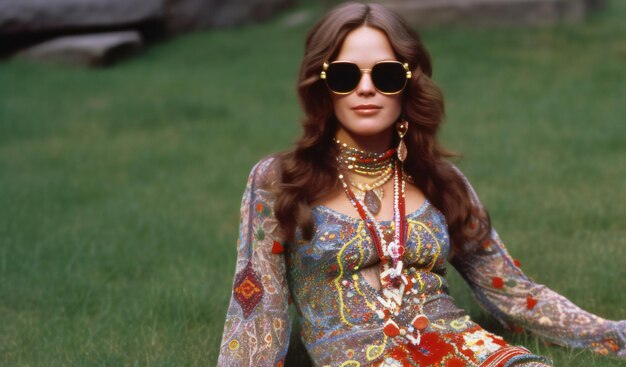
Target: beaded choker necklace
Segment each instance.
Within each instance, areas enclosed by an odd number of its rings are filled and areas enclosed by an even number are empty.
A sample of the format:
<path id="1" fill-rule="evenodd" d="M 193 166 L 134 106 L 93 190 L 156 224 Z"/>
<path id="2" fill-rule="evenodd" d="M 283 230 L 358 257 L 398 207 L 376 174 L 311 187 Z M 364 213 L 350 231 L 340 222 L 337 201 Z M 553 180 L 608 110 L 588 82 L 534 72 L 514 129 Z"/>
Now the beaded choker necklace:
<path id="1" fill-rule="evenodd" d="M 403 265 L 402 258 L 405 248 L 407 224 L 405 214 L 405 183 L 402 171 L 397 161 L 393 161 L 394 191 L 394 216 L 393 220 L 394 230 L 393 241 L 387 242 L 384 238 L 382 230 L 370 211 L 354 193 L 345 179 L 344 175 L 340 171 L 339 178 L 350 201 L 365 222 L 382 264 L 382 270 L 380 276 L 383 297 L 377 297 L 382 309 L 375 310 L 378 317 L 384 321 L 383 332 L 390 337 L 404 336 L 411 344 L 420 345 L 421 332 L 426 328 L 429 322 L 427 317 L 422 314 L 417 315 L 412 321 L 408 330 L 400 327 L 393 317 L 398 317 L 405 289 L 410 289 L 409 281 L 403 273 Z"/>
<path id="2" fill-rule="evenodd" d="M 335 138 L 335 142 L 339 145 L 340 150 L 337 159 L 340 170 L 349 172 L 354 176 L 368 176 L 373 180 L 366 183 L 357 181 L 350 179 L 349 181 L 354 190 L 354 195 L 362 201 L 372 214 L 376 214 L 379 212 L 384 192 L 382 186 L 391 179 L 393 170 L 393 160 L 395 149 L 390 149 L 382 153 L 376 153 L 366 152 L 357 148 L 351 147 Z"/>

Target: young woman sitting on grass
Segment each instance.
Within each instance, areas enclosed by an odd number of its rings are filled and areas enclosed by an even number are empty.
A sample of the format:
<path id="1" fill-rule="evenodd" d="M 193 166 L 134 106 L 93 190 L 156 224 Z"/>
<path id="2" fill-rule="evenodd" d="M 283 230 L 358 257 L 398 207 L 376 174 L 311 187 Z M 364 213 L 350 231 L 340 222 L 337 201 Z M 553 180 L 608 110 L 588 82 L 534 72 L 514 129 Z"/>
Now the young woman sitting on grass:
<path id="1" fill-rule="evenodd" d="M 609 321 L 582 310 L 562 296 L 528 278 L 507 251 L 490 223 L 488 214 L 463 174 L 447 158 L 451 157 L 435 139 L 444 111 L 442 94 L 432 80 L 429 55 L 415 32 L 397 15 L 379 5 L 349 4 L 332 9 L 308 34 L 297 90 L 305 113 L 304 132 L 293 150 L 263 159 L 252 169 L 243 198 L 237 266 L 231 302 L 228 310 L 218 364 L 222 366 L 280 366 L 284 361 L 290 336 L 289 303 L 294 302 L 302 327 L 302 338 L 314 366 L 380 366 L 547 366 L 551 362 L 484 330 L 455 305 L 446 288 L 446 261 L 453 265 L 468 282 L 481 306 L 510 328 L 527 330 L 546 340 L 566 346 L 588 348 L 599 353 L 625 356 L 626 321 Z"/>

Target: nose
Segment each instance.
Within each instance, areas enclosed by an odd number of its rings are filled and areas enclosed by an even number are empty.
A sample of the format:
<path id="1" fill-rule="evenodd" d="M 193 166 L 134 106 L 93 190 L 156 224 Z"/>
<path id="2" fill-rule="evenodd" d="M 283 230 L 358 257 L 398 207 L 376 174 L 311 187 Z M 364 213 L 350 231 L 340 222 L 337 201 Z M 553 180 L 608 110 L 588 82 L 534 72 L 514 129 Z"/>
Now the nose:
<path id="1" fill-rule="evenodd" d="M 362 71 L 362 75 L 356 90 L 357 94 L 361 96 L 370 96 L 375 94 L 376 92 L 373 82 L 371 78 L 371 73 L 368 71 Z"/>

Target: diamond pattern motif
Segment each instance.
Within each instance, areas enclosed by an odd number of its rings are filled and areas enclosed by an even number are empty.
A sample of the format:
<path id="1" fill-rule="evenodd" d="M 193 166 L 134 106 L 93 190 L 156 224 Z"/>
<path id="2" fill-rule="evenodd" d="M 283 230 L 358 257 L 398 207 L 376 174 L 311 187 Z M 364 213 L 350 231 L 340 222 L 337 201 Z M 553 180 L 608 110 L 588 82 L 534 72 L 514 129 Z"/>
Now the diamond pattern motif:
<path id="1" fill-rule="evenodd" d="M 242 309 L 244 317 L 248 318 L 261 300 L 264 294 L 263 286 L 258 276 L 252 267 L 252 263 L 250 260 L 246 266 L 237 276 L 234 285 L 233 295 L 235 299 Z"/>

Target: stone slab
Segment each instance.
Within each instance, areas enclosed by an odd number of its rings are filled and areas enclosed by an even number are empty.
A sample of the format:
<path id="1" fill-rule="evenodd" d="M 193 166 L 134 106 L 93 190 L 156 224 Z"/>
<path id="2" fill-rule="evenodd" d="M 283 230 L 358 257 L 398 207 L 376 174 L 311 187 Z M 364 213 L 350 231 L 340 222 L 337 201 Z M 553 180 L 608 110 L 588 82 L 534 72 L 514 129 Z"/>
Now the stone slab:
<path id="1" fill-rule="evenodd" d="M 126 26 L 161 19 L 163 15 L 163 0 L 139 0 L 135 1 L 129 0 L 0 0 L 0 34 L 39 33 L 46 33 L 82 29 L 102 29 Z"/>
<path id="2" fill-rule="evenodd" d="M 119 32 L 100 33 L 61 37 L 50 40 L 29 48 L 17 53 L 15 57 L 40 62 L 48 62 L 87 67 L 105 66 L 117 61 L 121 58 L 137 51 L 142 48 L 143 44 L 140 33 L 134 31 L 123 31 Z"/>
<path id="3" fill-rule="evenodd" d="M 387 0 L 380 1 L 400 13 L 413 25 L 417 27 L 443 25 L 502 26 L 545 26 L 564 22 L 568 23 L 581 22 L 584 18 L 588 0 Z"/>
<path id="4" fill-rule="evenodd" d="M 165 28 L 171 33 L 176 33 L 201 29 L 231 27 L 266 20 L 281 10 L 293 5 L 296 0 L 251 0 L 239 1 L 217 0 L 164 0 L 165 24 Z"/>

